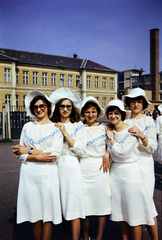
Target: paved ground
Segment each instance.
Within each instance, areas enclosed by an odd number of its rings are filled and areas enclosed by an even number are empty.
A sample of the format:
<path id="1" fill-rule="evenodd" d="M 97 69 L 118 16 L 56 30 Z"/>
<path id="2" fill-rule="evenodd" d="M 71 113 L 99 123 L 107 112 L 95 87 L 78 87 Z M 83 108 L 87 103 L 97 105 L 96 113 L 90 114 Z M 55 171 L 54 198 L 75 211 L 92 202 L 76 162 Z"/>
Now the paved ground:
<path id="1" fill-rule="evenodd" d="M 4 143 L 0 142 L 0 240 L 34 240 L 30 223 L 25 223 L 17 225 L 16 222 L 16 210 L 17 190 L 18 184 L 20 163 L 12 153 L 12 145 L 19 143 L 15 141 L 13 142 Z M 162 226 L 162 169 L 162 162 L 156 161 L 156 153 L 154 154 L 155 166 L 155 172 L 156 180 L 154 200 L 159 214 L 158 219 L 159 236 L 159 240 L 162 240 L 162 234 L 161 230 Z M 107 216 L 107 221 L 106 228 L 104 233 L 103 240 L 121 240 L 121 234 L 120 229 L 118 223 L 112 222 Z M 53 226 L 53 231 L 52 240 L 65 240 L 62 224 L 55 226 Z M 95 217 L 91 217 L 90 235 L 93 237 L 95 236 Z M 144 233 L 147 240 L 151 239 L 148 235 L 147 231 L 144 227 Z"/>

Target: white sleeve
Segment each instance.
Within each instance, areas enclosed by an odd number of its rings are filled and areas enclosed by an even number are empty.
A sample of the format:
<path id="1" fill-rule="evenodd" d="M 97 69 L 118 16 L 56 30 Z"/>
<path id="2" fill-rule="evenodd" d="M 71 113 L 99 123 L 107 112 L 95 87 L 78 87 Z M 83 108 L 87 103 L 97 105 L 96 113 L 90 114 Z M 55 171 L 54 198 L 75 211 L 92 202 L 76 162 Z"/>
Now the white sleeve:
<path id="1" fill-rule="evenodd" d="M 139 143 L 141 148 L 145 150 L 146 152 L 150 153 L 154 153 L 157 149 L 158 144 L 157 143 L 156 128 L 154 120 L 150 117 L 149 123 L 145 130 L 147 130 L 144 133 L 145 137 L 146 136 L 148 140 L 148 144 L 145 148 L 143 145 L 142 141 L 140 139 L 140 143 Z"/>
<path id="2" fill-rule="evenodd" d="M 26 160 L 29 154 L 21 154 L 23 155 L 16 156 L 19 160 L 19 161 L 23 163 L 27 163 Z M 21 133 L 19 145 L 25 146 L 24 141 L 23 142 L 24 138 L 24 133 L 25 125 L 24 125 Z"/>
<path id="3" fill-rule="evenodd" d="M 111 153 L 112 151 L 113 155 L 115 155 L 118 160 L 122 160 L 123 161 L 128 158 L 131 153 L 137 145 L 138 143 L 138 139 L 130 134 L 128 134 L 125 139 L 122 143 L 117 143 L 113 144 L 113 146 L 111 148 Z M 115 161 L 114 158 L 113 161 Z"/>
<path id="4" fill-rule="evenodd" d="M 60 130 L 56 130 L 58 131 L 59 131 L 59 132 L 55 134 L 53 138 L 52 137 L 51 145 L 50 147 L 46 149 L 47 150 L 43 152 L 51 152 L 51 155 L 57 155 L 58 159 L 59 158 L 62 152 L 63 144 L 63 136 Z"/>
<path id="5" fill-rule="evenodd" d="M 75 139 L 75 142 L 72 148 L 71 149 L 70 147 L 71 151 L 76 152 L 74 153 L 78 156 L 82 156 L 86 148 L 87 138 L 86 129 L 85 125 L 84 127 L 82 123 L 81 127 L 82 126 L 79 131 L 77 131 L 76 135 L 74 141 Z"/>

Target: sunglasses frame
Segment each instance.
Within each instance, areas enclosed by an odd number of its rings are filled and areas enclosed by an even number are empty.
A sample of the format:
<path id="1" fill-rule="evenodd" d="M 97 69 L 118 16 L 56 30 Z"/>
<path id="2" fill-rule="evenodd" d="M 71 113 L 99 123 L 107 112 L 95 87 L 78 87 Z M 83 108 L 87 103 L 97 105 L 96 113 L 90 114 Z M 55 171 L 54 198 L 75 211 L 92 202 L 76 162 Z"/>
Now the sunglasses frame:
<path id="1" fill-rule="evenodd" d="M 38 105 L 35 105 L 33 106 L 33 110 L 36 110 L 37 111 L 39 107 L 42 111 L 43 110 L 48 106 L 45 104 L 41 104 L 37 106 Z"/>
<path id="2" fill-rule="evenodd" d="M 70 111 L 72 110 L 72 105 L 60 105 L 59 108 L 61 110 L 65 109 L 65 106 L 67 110 Z"/>

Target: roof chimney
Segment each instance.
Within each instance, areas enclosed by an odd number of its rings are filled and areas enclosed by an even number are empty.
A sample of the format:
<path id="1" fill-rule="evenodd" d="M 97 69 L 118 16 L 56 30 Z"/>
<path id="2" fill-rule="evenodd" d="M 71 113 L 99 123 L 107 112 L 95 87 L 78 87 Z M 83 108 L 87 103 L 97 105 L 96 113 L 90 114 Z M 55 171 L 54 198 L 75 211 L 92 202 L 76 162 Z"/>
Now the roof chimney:
<path id="1" fill-rule="evenodd" d="M 75 52 L 73 55 L 73 58 L 77 58 L 77 54 Z"/>

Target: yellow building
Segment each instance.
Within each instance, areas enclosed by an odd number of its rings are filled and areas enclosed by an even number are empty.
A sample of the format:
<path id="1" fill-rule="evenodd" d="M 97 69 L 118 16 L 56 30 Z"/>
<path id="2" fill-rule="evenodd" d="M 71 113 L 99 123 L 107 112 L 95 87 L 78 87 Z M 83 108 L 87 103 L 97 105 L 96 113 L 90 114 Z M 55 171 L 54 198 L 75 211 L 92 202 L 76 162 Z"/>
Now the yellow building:
<path id="1" fill-rule="evenodd" d="M 29 91 L 34 90 L 42 91 L 49 96 L 55 89 L 62 87 L 67 87 L 76 91 L 81 97 L 83 99 L 87 96 L 93 96 L 97 98 L 103 108 L 112 99 L 117 98 L 117 71 L 113 69 L 109 68 L 87 59 L 79 59 L 75 53 L 72 58 L 46 54 L 6 49 L 0 48 L 0 113 L 2 108 L 5 103 L 9 102 L 11 106 L 16 106 L 17 109 L 20 106 L 24 106 L 24 101 L 25 97 Z"/>

